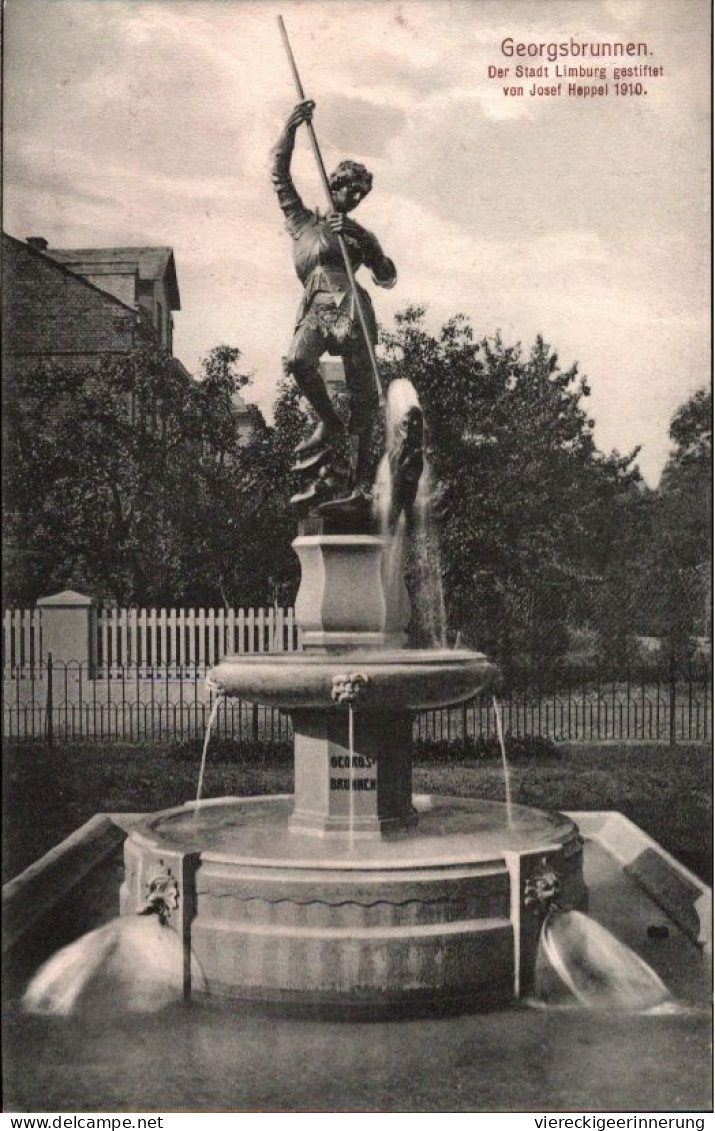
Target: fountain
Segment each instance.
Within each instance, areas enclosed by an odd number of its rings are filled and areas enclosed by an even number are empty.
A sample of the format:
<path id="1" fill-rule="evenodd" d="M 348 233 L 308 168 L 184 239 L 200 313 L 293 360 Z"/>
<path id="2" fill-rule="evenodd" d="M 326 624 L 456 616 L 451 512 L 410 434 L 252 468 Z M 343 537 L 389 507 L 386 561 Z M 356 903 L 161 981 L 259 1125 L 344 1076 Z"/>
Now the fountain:
<path id="1" fill-rule="evenodd" d="M 369 510 L 346 512 L 334 503 L 302 513 L 294 546 L 303 567 L 295 613 L 305 647 L 301 653 L 228 656 L 209 673 L 208 682 L 216 693 L 279 708 L 291 714 L 294 733 L 295 796 L 209 800 L 147 817 L 126 841 L 122 911 L 140 911 L 157 876 L 164 874 L 177 908 L 171 914 L 186 948 L 185 993 L 371 1015 L 425 1009 L 477 1008 L 512 1001 L 531 986 L 540 926 L 540 917 L 527 909 L 528 893 L 555 871 L 569 907 L 584 908 L 588 899 L 582 873 L 582 842 L 574 822 L 558 814 L 458 797 L 412 796 L 411 730 L 415 711 L 458 703 L 491 686 L 498 673 L 484 655 L 475 651 L 413 648 L 407 642 L 409 602 L 391 564 L 403 557 L 396 540 L 413 528 L 418 478 L 408 491 L 394 472 L 388 484 L 390 522 L 378 534 Z M 203 973 L 198 987 L 192 974 L 192 965 Z M 422 428 L 412 432 L 421 451 Z M 415 420 L 416 401 L 410 398 L 408 410 Z"/>
<path id="2" fill-rule="evenodd" d="M 207 676 L 215 697 L 201 757 L 196 801 L 160 813 L 100 815 L 6 887 L 9 951 L 19 996 L 7 1035 L 14 1044 L 14 1106 L 32 1111 L 41 1093 L 49 1111 L 96 1104 L 100 1079 L 104 1103 L 148 1109 L 301 1111 L 462 1110 L 589 1109 L 620 1096 L 624 1109 L 683 1097 L 682 1078 L 708 1063 L 709 1027 L 697 1016 L 708 976 L 701 952 L 709 926 L 709 892 L 620 814 L 564 814 L 527 808 L 512 802 L 498 703 L 493 703 L 504 768 L 506 803 L 413 793 L 411 751 L 414 714 L 493 692 L 497 669 L 481 652 L 447 647 L 441 577 L 428 511 L 434 488 L 425 446 L 425 422 L 414 388 L 399 377 L 387 389 L 385 454 L 378 473 L 373 507 L 366 486 L 376 403 L 370 375 L 383 393 L 374 355 L 375 322 L 367 295 L 355 282 L 353 270 L 367 264 L 379 286 L 392 286 L 396 270 L 373 236 L 346 217 L 372 182 L 367 169 L 343 161 L 328 183 L 311 126 L 312 104 L 303 102 L 292 112 L 274 155 L 273 180 L 288 226 L 305 296 L 285 365 L 319 417 L 316 430 L 296 447 L 295 548 L 302 570 L 295 611 L 304 649 L 298 653 L 227 656 Z M 203 783 L 211 726 L 224 696 L 282 709 L 293 723 L 295 788 L 292 796 L 203 798 Z M 295 130 L 306 123 L 333 213 L 327 218 L 305 210 L 289 177 Z M 324 351 L 343 356 L 351 404 L 348 443 L 316 369 Z M 374 1026 L 295 1023 L 292 1014 L 377 1020 Z M 534 1009 L 486 1011 L 488 1007 L 531 1003 L 535 994 L 551 1007 L 547 1026 Z M 254 1003 L 277 1009 L 273 1018 L 215 1006 Z M 590 1011 L 588 1027 L 559 1006 L 576 1002 Z M 670 992 L 693 1013 L 680 1018 Z M 401 1027 L 394 1016 L 428 1015 Z M 413 607 L 404 581 L 410 563 Z M 703 1055 L 692 1058 L 694 1029 Z M 70 943 L 39 965 L 62 940 Z"/>

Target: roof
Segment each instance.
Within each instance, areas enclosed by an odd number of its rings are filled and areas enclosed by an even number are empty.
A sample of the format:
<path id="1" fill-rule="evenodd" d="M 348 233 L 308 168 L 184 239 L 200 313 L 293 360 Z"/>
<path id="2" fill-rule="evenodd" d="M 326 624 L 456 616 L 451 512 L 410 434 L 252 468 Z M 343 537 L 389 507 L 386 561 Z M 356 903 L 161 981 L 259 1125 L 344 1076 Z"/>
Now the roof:
<path id="1" fill-rule="evenodd" d="M 152 280 L 166 276 L 171 310 L 180 310 L 180 298 L 172 247 L 121 247 L 99 248 L 59 249 L 48 247 L 44 253 L 78 274 L 93 274 L 126 273 L 136 268 L 141 280 Z"/>
<path id="2" fill-rule="evenodd" d="M 45 250 L 40 250 L 24 241 L 2 231 L 2 241 L 9 241 L 14 247 L 23 252 L 40 259 L 49 265 L 50 269 L 61 273 L 70 278 L 76 283 L 91 290 L 103 300 L 117 306 L 130 313 L 136 318 L 137 312 L 135 308 L 127 304 L 109 292 L 100 288 L 53 257 Z M 3 266 L 3 282 L 5 275 L 5 270 Z"/>

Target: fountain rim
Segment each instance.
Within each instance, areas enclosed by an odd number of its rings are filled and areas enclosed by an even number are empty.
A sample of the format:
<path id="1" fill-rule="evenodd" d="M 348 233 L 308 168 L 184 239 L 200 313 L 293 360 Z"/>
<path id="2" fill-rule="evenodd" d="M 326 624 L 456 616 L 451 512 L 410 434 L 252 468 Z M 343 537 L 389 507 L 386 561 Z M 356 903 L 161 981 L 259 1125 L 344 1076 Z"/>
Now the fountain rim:
<path id="1" fill-rule="evenodd" d="M 372 648 L 358 647 L 353 649 L 342 647 L 338 650 L 327 652 L 312 652 L 299 650 L 275 653 L 235 653 L 224 656 L 214 667 L 229 663 L 261 666 L 303 664 L 316 667 L 323 666 L 333 668 L 339 661 L 375 666 L 396 665 L 413 666 L 435 664 L 439 666 L 464 667 L 477 664 L 490 668 L 497 668 L 482 652 L 458 649 L 426 649 Z"/>
<path id="2" fill-rule="evenodd" d="M 330 837 L 316 838 L 290 832 L 295 846 L 303 838 L 312 849 L 322 845 L 324 856 L 260 856 L 203 848 L 182 850 L 159 842 L 156 824 L 180 815 L 196 815 L 201 809 L 229 807 L 251 808 L 278 802 L 293 803 L 294 794 L 271 794 L 258 796 L 213 798 L 198 802 L 194 801 L 148 814 L 132 829 L 128 839 L 143 848 L 168 854 L 178 851 L 186 855 L 198 855 L 205 866 L 211 864 L 308 873 L 345 872 L 380 873 L 385 871 L 424 874 L 435 869 L 472 869 L 489 870 L 503 868 L 511 857 L 523 855 L 532 856 L 551 852 L 579 838 L 578 827 L 573 819 L 559 810 L 520 805 L 513 807 L 544 818 L 559 817 L 562 831 L 550 837 L 545 831 L 528 844 L 515 843 L 480 853 L 474 831 L 451 834 L 454 842 L 450 849 L 434 852 L 436 836 L 432 842 L 433 855 L 414 854 L 415 836 L 405 833 L 381 840 L 357 841 L 351 849 L 345 841 L 345 855 L 334 852 L 339 842 Z M 505 803 L 496 800 L 449 795 L 417 793 L 413 795 L 413 803 L 421 815 L 426 815 L 434 802 L 472 804 L 474 808 L 485 807 L 496 812 L 506 809 Z M 157 840 L 152 839 L 152 832 L 157 834 Z"/>
<path id="3" fill-rule="evenodd" d="M 392 540 L 394 536 L 386 534 L 352 533 L 344 533 L 340 534 L 319 534 L 297 535 L 290 544 L 294 547 L 308 545 L 329 545 L 342 546 L 346 545 L 381 546 Z"/>

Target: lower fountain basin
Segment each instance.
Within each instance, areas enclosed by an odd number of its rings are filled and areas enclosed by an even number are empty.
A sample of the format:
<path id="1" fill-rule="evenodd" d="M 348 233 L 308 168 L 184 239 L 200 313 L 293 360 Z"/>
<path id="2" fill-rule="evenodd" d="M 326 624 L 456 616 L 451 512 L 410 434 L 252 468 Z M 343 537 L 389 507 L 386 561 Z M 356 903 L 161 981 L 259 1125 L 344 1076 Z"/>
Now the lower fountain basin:
<path id="1" fill-rule="evenodd" d="M 496 677 L 497 669 L 482 653 L 458 650 L 342 650 L 333 654 L 301 652 L 264 655 L 247 654 L 226 657 L 209 672 L 209 684 L 228 695 L 286 710 L 304 708 L 328 709 L 334 705 L 332 697 L 333 681 L 336 675 L 360 672 L 368 677 L 367 696 L 371 712 L 390 713 L 452 705 L 466 700 L 489 686 Z"/>
<path id="2" fill-rule="evenodd" d="M 4 930 L 25 923 L 14 947 L 5 954 L 4 1107 L 9 1112 L 94 1112 L 100 1094 L 108 1111 L 386 1112 L 601 1111 L 704 1111 L 712 1108 L 711 925 L 710 890 L 620 813 L 572 813 L 584 837 L 584 878 L 590 890 L 589 915 L 652 965 L 679 1004 L 656 1015 L 590 1012 L 577 1008 L 534 1008 L 528 997 L 517 1007 L 459 1016 L 336 1025 L 265 1014 L 264 1010 L 217 1008 L 217 1001 L 180 1003 L 156 1015 L 126 1016 L 126 990 L 98 1001 L 98 1020 L 42 1018 L 21 1013 L 18 1002 L 29 978 L 56 947 L 108 922 L 117 913 L 123 839 L 140 818 L 137 814 L 98 816 L 8 885 L 4 894 Z M 699 921 L 701 936 L 697 943 L 689 925 Z"/>
<path id="3" fill-rule="evenodd" d="M 415 796 L 418 825 L 392 840 L 326 843 L 289 829 L 292 797 L 225 799 L 155 814 L 133 829 L 125 845 L 126 876 L 121 895 L 122 912 L 131 913 L 143 906 L 150 882 L 160 872 L 175 880 L 178 905 L 171 919 L 187 945 L 187 994 L 196 993 L 189 970 L 200 968 L 202 995 L 340 1012 L 339 1016 L 480 1008 L 516 999 L 531 980 L 541 919 L 523 901 L 531 880 L 546 867 L 557 871 L 567 905 L 584 908 L 588 899 L 582 873 L 582 842 L 575 823 L 565 816 L 516 806 L 509 828 L 505 806 L 498 803 L 452 797 Z"/>

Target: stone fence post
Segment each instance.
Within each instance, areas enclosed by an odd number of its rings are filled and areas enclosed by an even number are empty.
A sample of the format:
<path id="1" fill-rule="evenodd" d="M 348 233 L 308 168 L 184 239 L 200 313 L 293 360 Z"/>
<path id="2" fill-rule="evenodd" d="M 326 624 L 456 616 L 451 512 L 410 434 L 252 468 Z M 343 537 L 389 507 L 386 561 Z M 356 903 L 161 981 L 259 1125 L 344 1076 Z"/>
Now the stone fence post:
<path id="1" fill-rule="evenodd" d="M 36 603 L 42 614 L 42 663 L 46 663 L 48 654 L 52 654 L 53 664 L 77 663 L 82 665 L 83 673 L 91 679 L 95 676 L 97 653 L 97 604 L 95 599 L 71 590 L 66 590 L 56 594 L 38 599 Z"/>

